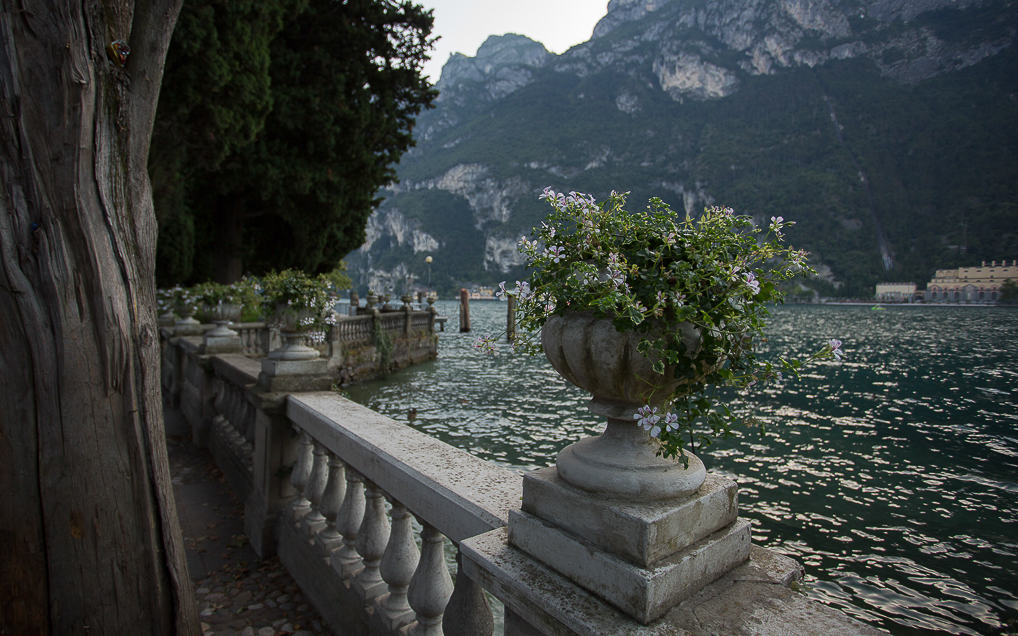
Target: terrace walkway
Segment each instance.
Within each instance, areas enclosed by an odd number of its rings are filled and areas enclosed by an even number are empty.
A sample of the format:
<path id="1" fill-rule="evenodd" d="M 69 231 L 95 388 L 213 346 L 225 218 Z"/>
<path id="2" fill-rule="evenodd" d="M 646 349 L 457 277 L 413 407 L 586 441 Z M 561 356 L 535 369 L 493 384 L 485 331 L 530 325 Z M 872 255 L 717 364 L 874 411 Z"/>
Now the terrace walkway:
<path id="1" fill-rule="evenodd" d="M 170 467 L 190 572 L 194 585 L 203 634 L 211 635 L 277 636 L 288 634 L 303 636 L 331 633 L 327 626 L 276 557 L 260 560 L 248 544 L 243 528 L 243 505 L 229 487 L 221 471 L 216 467 L 208 450 L 197 447 L 185 436 L 167 438 Z M 180 415 L 167 411 L 168 421 Z"/>

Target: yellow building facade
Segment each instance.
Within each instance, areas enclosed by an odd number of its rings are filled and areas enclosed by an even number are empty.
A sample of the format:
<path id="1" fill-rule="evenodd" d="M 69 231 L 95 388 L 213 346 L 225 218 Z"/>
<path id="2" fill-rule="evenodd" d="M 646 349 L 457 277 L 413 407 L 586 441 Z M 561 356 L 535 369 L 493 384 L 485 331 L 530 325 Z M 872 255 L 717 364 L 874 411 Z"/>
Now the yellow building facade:
<path id="1" fill-rule="evenodd" d="M 911 302 L 915 297 L 917 285 L 910 282 L 906 283 L 886 282 L 877 284 L 875 290 L 875 296 L 878 301 L 885 302 Z"/>
<path id="2" fill-rule="evenodd" d="M 924 295 L 926 302 L 976 303 L 994 303 L 999 300 L 1001 284 L 1010 279 L 1018 282 L 1018 260 L 1009 261 L 993 261 L 989 264 L 984 260 L 979 267 L 965 267 L 954 269 L 937 270 L 933 278 L 928 284 Z"/>

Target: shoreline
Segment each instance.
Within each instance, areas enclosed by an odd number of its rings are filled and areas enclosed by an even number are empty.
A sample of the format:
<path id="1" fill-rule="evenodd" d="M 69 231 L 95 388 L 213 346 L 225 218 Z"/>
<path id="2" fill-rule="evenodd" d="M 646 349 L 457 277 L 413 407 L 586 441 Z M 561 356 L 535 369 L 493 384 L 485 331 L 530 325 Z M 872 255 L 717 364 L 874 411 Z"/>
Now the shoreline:
<path id="1" fill-rule="evenodd" d="M 826 301 L 828 302 L 795 303 L 793 304 L 820 305 L 858 306 L 881 307 L 907 307 L 911 308 L 934 307 L 961 307 L 984 308 L 1000 308 L 1015 307 L 1015 305 L 1007 305 L 984 303 L 897 303 L 854 301 Z M 794 303 L 786 303 L 790 305 Z"/>

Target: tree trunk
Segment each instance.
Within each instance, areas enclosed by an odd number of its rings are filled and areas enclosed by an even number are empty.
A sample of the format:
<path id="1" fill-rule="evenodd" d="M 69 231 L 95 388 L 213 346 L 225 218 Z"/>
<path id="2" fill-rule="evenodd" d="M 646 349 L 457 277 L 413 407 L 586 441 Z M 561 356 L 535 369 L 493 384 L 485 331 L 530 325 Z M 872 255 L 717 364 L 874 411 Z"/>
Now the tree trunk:
<path id="1" fill-rule="evenodd" d="M 154 293 L 155 222 L 146 159 L 165 55 L 181 0 L 49 2 L 0 0 L 0 347 L 0 634 L 48 633 L 145 634 L 198 633 L 198 623 L 169 476 L 161 409 Z M 125 66 L 113 62 L 105 49 L 112 40 L 125 40 L 132 50 Z"/>

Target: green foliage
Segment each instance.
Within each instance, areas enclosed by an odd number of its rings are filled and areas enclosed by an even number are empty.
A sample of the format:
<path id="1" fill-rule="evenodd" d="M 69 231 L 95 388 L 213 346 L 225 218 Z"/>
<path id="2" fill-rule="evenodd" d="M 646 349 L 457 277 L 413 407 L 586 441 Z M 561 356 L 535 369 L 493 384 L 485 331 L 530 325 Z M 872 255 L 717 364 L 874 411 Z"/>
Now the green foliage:
<path id="1" fill-rule="evenodd" d="M 196 255 L 208 248 L 207 227 L 196 226 L 196 218 L 204 220 L 210 213 L 198 214 L 201 194 L 228 157 L 248 147 L 262 130 L 273 103 L 269 70 L 269 46 L 283 25 L 283 15 L 299 7 L 296 1 L 261 2 L 222 0 L 203 0 L 185 3 L 178 18 L 167 59 L 150 156 L 150 171 L 160 230 L 157 252 L 157 277 L 164 285 L 209 277 L 208 262 L 195 269 Z"/>
<path id="2" fill-rule="evenodd" d="M 269 320 L 292 329 L 301 328 L 315 330 L 324 329 L 329 321 L 328 311 L 332 304 L 329 292 L 333 281 L 326 275 L 311 276 L 299 270 L 287 269 L 279 272 L 271 271 L 260 278 L 260 295 L 263 315 Z"/>
<path id="3" fill-rule="evenodd" d="M 254 321 L 261 318 L 261 307 L 260 284 L 258 280 L 250 277 L 245 277 L 229 285 L 212 282 L 205 282 L 189 287 L 176 286 L 172 288 L 157 290 L 157 301 L 160 314 L 171 312 L 179 316 L 194 316 L 203 322 L 218 319 L 240 320 L 244 322 Z M 230 304 L 236 307 L 229 308 Z"/>
<path id="4" fill-rule="evenodd" d="M 373 340 L 380 363 L 380 368 L 386 371 L 390 370 L 393 345 L 392 339 L 388 332 L 382 328 L 381 320 L 375 320 L 373 330 Z"/>
<path id="5" fill-rule="evenodd" d="M 1018 304 L 1018 282 L 1014 279 L 1008 279 L 1001 284 L 1000 291 L 1000 303 L 1007 304 Z"/>
<path id="6" fill-rule="evenodd" d="M 780 378 L 782 372 L 797 374 L 802 363 L 796 360 L 758 361 L 753 346 L 754 339 L 762 338 L 768 304 L 783 301 L 782 283 L 811 271 L 805 263 L 807 254 L 783 245 L 784 231 L 794 224 L 772 216 L 765 232 L 756 227 L 749 217 L 737 215 L 729 208 L 709 207 L 700 218 L 680 217 L 658 198 L 651 199 L 647 209 L 634 213 L 625 210 L 625 195 L 614 192 L 599 206 L 592 196 L 570 192 L 568 196 L 546 189 L 542 196 L 553 208 L 532 239 L 523 239 L 519 245 L 533 271 L 528 282 L 518 282 L 515 289 L 506 289 L 503 281 L 498 292 L 517 298 L 519 332 L 536 334 L 552 316 L 584 312 L 611 320 L 617 331 L 640 333 L 639 351 L 651 361 L 659 380 L 648 379 L 641 421 L 659 441 L 664 456 L 681 457 L 686 433 L 707 443 L 730 432 L 731 414 L 707 395 L 709 387 L 726 385 L 739 387 Z M 677 407 L 660 426 L 656 407 L 674 403 Z M 532 353 L 541 352 L 540 344 L 524 339 L 513 345 Z M 841 345 L 832 341 L 812 357 L 830 356 Z M 481 341 L 482 348 L 493 349 L 493 338 Z"/>
<path id="7" fill-rule="evenodd" d="M 345 261 L 341 261 L 333 270 L 323 273 L 321 277 L 328 281 L 332 292 L 337 292 L 340 290 L 350 289 L 353 285 L 352 281 L 346 272 L 347 268 Z"/>
<path id="8" fill-rule="evenodd" d="M 437 95 L 419 72 L 431 45 L 432 13 L 407 0 L 277 0 L 262 3 L 202 0 L 186 3 L 171 47 L 153 144 L 151 171 L 160 227 L 173 241 L 158 250 L 158 275 L 164 285 L 177 277 L 231 279 L 246 271 L 257 273 L 291 266 L 311 272 L 327 270 L 363 241 L 365 221 L 376 203 L 375 192 L 395 179 L 394 165 L 411 144 L 414 119 Z"/>

